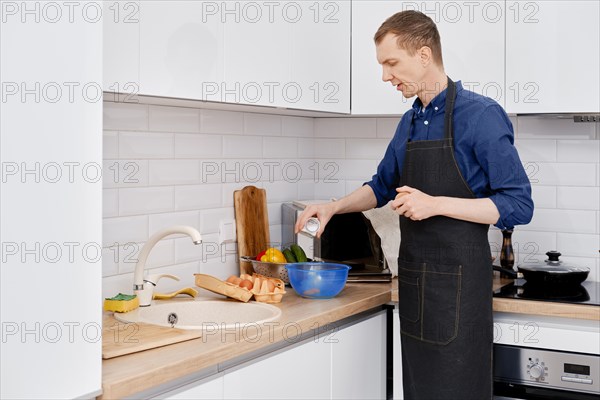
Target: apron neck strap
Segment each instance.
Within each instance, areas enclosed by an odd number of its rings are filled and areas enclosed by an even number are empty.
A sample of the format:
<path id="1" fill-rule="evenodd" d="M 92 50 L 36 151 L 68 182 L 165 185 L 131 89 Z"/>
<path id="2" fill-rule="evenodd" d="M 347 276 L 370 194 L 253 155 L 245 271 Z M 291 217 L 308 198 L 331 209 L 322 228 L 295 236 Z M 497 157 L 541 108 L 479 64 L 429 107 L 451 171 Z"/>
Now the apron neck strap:
<path id="1" fill-rule="evenodd" d="M 448 77 L 448 83 L 446 96 L 445 101 L 444 131 L 444 138 L 447 139 L 453 138 L 453 117 L 452 119 L 454 106 L 456 95 L 456 86 L 454 82 Z"/>

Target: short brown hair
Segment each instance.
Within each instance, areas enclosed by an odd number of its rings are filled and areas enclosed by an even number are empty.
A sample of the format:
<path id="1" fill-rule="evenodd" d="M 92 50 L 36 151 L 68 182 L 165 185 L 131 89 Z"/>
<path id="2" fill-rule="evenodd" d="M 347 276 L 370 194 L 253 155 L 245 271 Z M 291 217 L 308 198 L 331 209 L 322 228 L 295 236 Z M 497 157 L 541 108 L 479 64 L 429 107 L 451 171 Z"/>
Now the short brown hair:
<path id="1" fill-rule="evenodd" d="M 424 46 L 429 47 L 432 51 L 434 61 L 441 66 L 443 66 L 441 43 L 439 32 L 433 20 L 426 15 L 418 11 L 412 10 L 406 10 L 395 14 L 388 18 L 380 27 L 375 34 L 374 41 L 378 45 L 389 32 L 397 36 L 397 45 L 401 48 L 407 51 L 410 55 L 414 55 L 418 49 Z"/>

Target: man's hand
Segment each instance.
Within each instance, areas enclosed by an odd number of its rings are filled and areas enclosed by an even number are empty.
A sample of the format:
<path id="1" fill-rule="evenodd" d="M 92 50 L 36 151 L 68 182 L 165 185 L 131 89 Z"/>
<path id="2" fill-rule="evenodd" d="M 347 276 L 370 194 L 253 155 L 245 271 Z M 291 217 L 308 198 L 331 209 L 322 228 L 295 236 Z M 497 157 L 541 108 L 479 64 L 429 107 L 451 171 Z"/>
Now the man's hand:
<path id="1" fill-rule="evenodd" d="M 320 227 L 316 234 L 317 237 L 321 237 L 326 225 L 335 213 L 334 207 L 334 203 L 333 202 L 327 203 L 312 205 L 307 206 L 299 216 L 296 222 L 295 227 L 295 233 L 297 234 L 304 226 L 307 220 L 312 217 L 316 216 L 320 223 Z"/>
<path id="2" fill-rule="evenodd" d="M 407 186 L 403 186 L 396 189 L 398 193 L 391 204 L 392 209 L 396 211 L 399 214 L 416 221 L 423 220 L 439 214 L 438 209 L 439 203 L 439 199 L 436 197 L 428 195 L 414 188 Z"/>

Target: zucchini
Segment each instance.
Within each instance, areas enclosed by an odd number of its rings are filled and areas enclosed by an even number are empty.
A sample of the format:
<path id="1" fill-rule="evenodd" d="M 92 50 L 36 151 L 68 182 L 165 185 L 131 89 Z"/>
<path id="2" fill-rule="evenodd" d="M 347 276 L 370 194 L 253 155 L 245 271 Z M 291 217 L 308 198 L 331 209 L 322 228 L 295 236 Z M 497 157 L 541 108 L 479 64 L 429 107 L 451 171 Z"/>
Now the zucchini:
<path id="1" fill-rule="evenodd" d="M 291 245 L 291 250 L 298 262 L 307 262 L 308 260 L 306 255 L 304 251 L 299 245 L 295 244 Z"/>

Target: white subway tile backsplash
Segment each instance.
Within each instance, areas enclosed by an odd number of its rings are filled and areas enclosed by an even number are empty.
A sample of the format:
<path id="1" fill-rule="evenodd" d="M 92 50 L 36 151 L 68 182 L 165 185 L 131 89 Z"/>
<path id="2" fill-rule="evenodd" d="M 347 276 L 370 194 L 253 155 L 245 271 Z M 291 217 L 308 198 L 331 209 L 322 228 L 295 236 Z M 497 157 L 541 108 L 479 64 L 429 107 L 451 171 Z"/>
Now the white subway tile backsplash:
<path id="1" fill-rule="evenodd" d="M 263 146 L 261 137 L 249 136 L 223 136 L 223 157 L 238 158 L 261 157 L 263 156 Z"/>
<path id="2" fill-rule="evenodd" d="M 222 137 L 219 135 L 193 134 L 176 134 L 174 139 L 175 153 L 175 158 L 220 158 L 222 155 Z"/>
<path id="3" fill-rule="evenodd" d="M 593 258 L 598 256 L 600 248 L 600 235 L 596 234 L 597 235 L 588 234 L 590 235 L 580 234 L 557 233 L 557 250 L 561 252 L 565 256 L 574 256 L 589 257 Z"/>
<path id="4" fill-rule="evenodd" d="M 240 272 L 236 243 L 218 244 L 219 222 L 234 219 L 233 192 L 251 184 L 266 189 L 272 242 L 279 242 L 281 233 L 281 203 L 300 199 L 319 199 L 340 198 L 369 181 L 394 134 L 400 118 L 316 118 L 106 102 L 104 113 L 103 218 L 104 246 L 122 245 L 103 249 L 103 293 L 111 296 L 119 292 L 131 292 L 132 274 L 139 250 L 149 235 L 164 227 L 181 224 L 194 226 L 202 233 L 204 246 L 194 246 L 188 237 L 174 236 L 161 240 L 150 255 L 147 267 L 179 275 L 193 285 L 193 272 L 209 273 L 223 279 Z M 512 238 L 518 262 L 534 259 L 544 260 L 546 251 L 556 249 L 581 264 L 590 264 L 590 279 L 600 279 L 600 261 L 596 252 L 600 246 L 600 143 L 597 124 L 574 124 L 570 120 L 544 116 L 512 116 L 517 148 L 532 184 L 535 207 L 533 222 L 516 228 Z M 488 234 L 493 254 L 497 255 L 501 245 L 501 232 L 493 227 Z M 170 292 L 165 279 L 158 291 Z M 187 283 L 174 282 L 173 290 Z"/>
<path id="5" fill-rule="evenodd" d="M 532 185 L 532 198 L 534 202 L 534 209 L 541 208 L 556 208 L 557 204 L 557 188 L 554 186 L 550 186 Z"/>
<path id="6" fill-rule="evenodd" d="M 389 143 L 389 139 L 346 139 L 346 158 L 351 159 L 369 159 L 382 160 Z"/>
<path id="7" fill-rule="evenodd" d="M 103 188 L 124 188 L 144 186 L 148 186 L 148 160 L 114 160 L 104 159 L 103 162 L 102 176 Z"/>
<path id="8" fill-rule="evenodd" d="M 174 243 L 173 239 L 163 239 L 154 246 L 149 254 L 145 265 L 145 269 L 155 268 L 161 266 L 170 265 L 174 264 Z M 129 243 L 118 248 L 116 252 L 111 255 L 119 258 L 119 274 L 133 272 L 139 259 L 139 255 L 145 243 Z"/>
<path id="9" fill-rule="evenodd" d="M 190 226 L 199 230 L 199 211 L 187 211 L 185 212 L 178 212 L 155 214 L 149 215 L 149 234 L 152 235 L 162 229 L 179 225 Z M 180 234 L 176 234 L 171 237 L 183 237 L 186 235 Z"/>
<path id="10" fill-rule="evenodd" d="M 266 190 L 267 200 L 268 203 L 279 202 L 292 201 L 297 199 L 298 197 L 297 183 L 293 182 L 281 181 L 276 181 L 274 182 L 264 182 L 262 187 Z"/>
<path id="11" fill-rule="evenodd" d="M 558 156 L 557 161 L 562 162 L 587 162 L 596 163 L 600 162 L 600 140 L 558 140 Z"/>
<path id="12" fill-rule="evenodd" d="M 281 116 L 282 128 L 282 136 L 289 136 L 305 138 L 312 137 L 314 136 L 314 118 L 304 117 L 297 117 Z"/>
<path id="13" fill-rule="evenodd" d="M 119 189 L 119 213 L 121 216 L 145 214 L 149 214 L 174 210 L 174 187 L 146 187 L 144 188 L 135 188 Z"/>
<path id="14" fill-rule="evenodd" d="M 114 252 L 112 248 L 102 248 L 102 276 L 105 277 L 117 274 L 118 272 L 118 258 L 116 261 L 114 256 Z"/>
<path id="15" fill-rule="evenodd" d="M 524 163 L 525 161 L 529 162 L 535 161 L 546 162 L 553 162 L 557 161 L 557 145 L 555 140 L 532 140 L 520 139 L 515 142 L 515 147 L 517 148 L 520 158 Z"/>
<path id="16" fill-rule="evenodd" d="M 118 132 L 114 131 L 103 131 L 103 159 L 115 159 L 119 157 L 118 152 L 119 148 Z"/>
<path id="17" fill-rule="evenodd" d="M 375 138 L 377 135 L 376 118 L 317 118 L 315 121 L 315 136 L 323 138 Z"/>
<path id="18" fill-rule="evenodd" d="M 315 158 L 315 138 L 298 138 L 298 157 L 303 158 Z"/>
<path id="19" fill-rule="evenodd" d="M 242 134 L 244 126 L 244 114 L 240 112 L 225 111 L 217 110 L 209 110 L 203 109 L 201 112 L 201 133 L 218 134 Z"/>
<path id="20" fill-rule="evenodd" d="M 595 139 L 595 125 L 590 123 L 575 123 L 572 118 L 555 118 L 551 116 L 518 116 L 518 135 L 519 139 L 563 139 L 567 140 L 578 139 Z"/>
<path id="21" fill-rule="evenodd" d="M 200 211 L 200 232 L 204 234 L 219 233 L 219 225 L 221 221 L 228 220 L 234 220 L 234 211 L 233 207 L 225 207 L 227 208 L 204 209 Z"/>
<path id="22" fill-rule="evenodd" d="M 578 186 L 595 186 L 596 177 L 595 164 L 587 163 L 553 163 L 533 162 L 526 165 L 526 170 L 531 183 L 543 185 Z"/>
<path id="23" fill-rule="evenodd" d="M 530 224 L 521 226 L 520 229 L 525 230 L 531 230 L 551 232 L 580 233 L 596 233 L 597 226 L 596 215 L 596 211 L 569 210 L 548 209 L 537 209 L 534 213 Z"/>
<path id="24" fill-rule="evenodd" d="M 315 139 L 315 150 L 314 154 L 317 159 L 344 158 L 345 156 L 345 139 L 319 139 Z"/>
<path id="25" fill-rule="evenodd" d="M 273 115 L 253 113 L 244 113 L 244 132 L 246 135 L 261 136 L 280 136 L 282 133 L 282 125 L 281 116 L 277 115 Z"/>
<path id="26" fill-rule="evenodd" d="M 103 218 L 119 216 L 118 201 L 118 189 L 103 189 L 103 204 L 102 202 L 103 210 Z"/>
<path id="27" fill-rule="evenodd" d="M 149 185 L 167 185 L 190 184 L 195 184 L 200 183 L 200 162 L 197 160 L 149 160 Z"/>
<path id="28" fill-rule="evenodd" d="M 263 137 L 263 157 L 267 159 L 270 158 L 295 158 L 299 156 L 298 147 L 298 139 L 290 137 Z"/>
<path id="29" fill-rule="evenodd" d="M 155 106 L 149 106 L 149 131 L 185 132 L 195 133 L 200 131 L 200 109 L 177 107 Z"/>
<path id="30" fill-rule="evenodd" d="M 400 120 L 399 118 L 376 118 L 376 138 L 382 138 L 389 139 L 393 138 Z"/>
<path id="31" fill-rule="evenodd" d="M 557 208 L 566 209 L 597 210 L 600 210 L 600 187 L 558 187 L 557 192 Z"/>
<path id="32" fill-rule="evenodd" d="M 119 143 L 119 158 L 139 159 L 152 158 L 173 158 L 173 134 L 165 133 L 141 132 L 120 132 Z"/>
<path id="33" fill-rule="evenodd" d="M 224 260 L 218 258 L 214 259 L 210 259 L 205 262 L 200 262 L 200 273 L 211 275 L 223 280 L 227 279 L 231 275 L 240 275 L 239 262 L 233 257 L 229 257 Z"/>
<path id="34" fill-rule="evenodd" d="M 103 129 L 108 130 L 129 130 L 144 131 L 148 130 L 148 106 L 141 104 L 119 103 L 103 102 Z"/>
<path id="35" fill-rule="evenodd" d="M 148 239 L 148 215 L 142 216 L 109 218 L 103 220 L 103 247 L 112 246 L 116 243 L 121 244 L 142 242 Z"/>
<path id="36" fill-rule="evenodd" d="M 193 261 L 199 261 L 204 258 L 207 254 L 218 253 L 218 248 L 212 235 L 202 235 L 202 244 L 196 245 L 187 237 L 174 239 L 175 255 L 175 262 L 176 264 Z"/>
<path id="37" fill-rule="evenodd" d="M 339 179 L 348 179 L 357 180 L 370 181 L 372 176 L 376 172 L 379 161 L 377 160 L 341 160 L 336 162 L 339 166 L 339 173 L 331 174 L 332 180 Z"/>
<path id="38" fill-rule="evenodd" d="M 201 185 L 191 185 L 175 186 L 175 207 L 177 211 L 188 210 L 195 210 L 217 207 L 222 204 L 222 195 L 220 185 L 216 184 L 205 184 Z"/>

